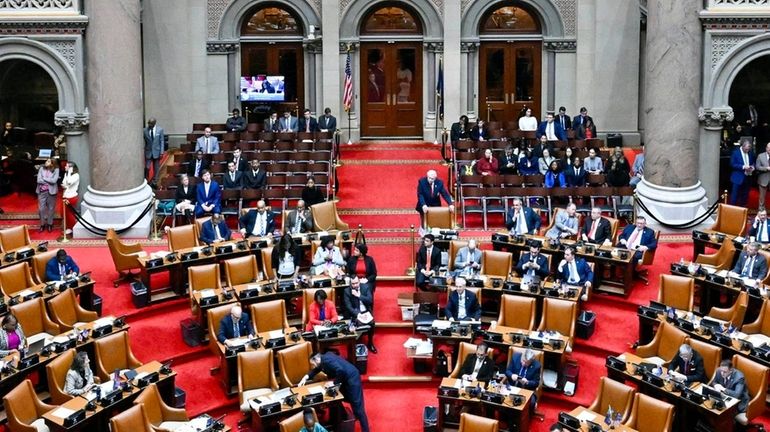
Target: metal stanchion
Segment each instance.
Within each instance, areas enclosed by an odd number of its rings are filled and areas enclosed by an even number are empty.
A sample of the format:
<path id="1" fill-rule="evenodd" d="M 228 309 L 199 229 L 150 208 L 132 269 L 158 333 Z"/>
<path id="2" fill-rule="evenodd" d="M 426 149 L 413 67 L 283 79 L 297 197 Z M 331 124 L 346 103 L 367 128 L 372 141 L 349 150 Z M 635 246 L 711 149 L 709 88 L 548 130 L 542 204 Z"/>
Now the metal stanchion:
<path id="1" fill-rule="evenodd" d="M 161 240 L 162 238 L 159 233 L 158 229 L 157 218 L 157 199 L 153 196 L 152 203 L 153 207 L 152 228 L 152 232 L 149 238 L 150 240 L 157 241 Z"/>
<path id="2" fill-rule="evenodd" d="M 728 190 L 724 190 L 722 194 L 721 198 L 724 204 L 728 204 Z"/>
<path id="3" fill-rule="evenodd" d="M 67 206 L 69 203 L 67 199 L 63 199 L 62 212 L 62 235 L 56 241 L 63 243 L 67 243 L 71 241 L 68 237 L 67 232 L 67 222 L 66 224 L 67 216 Z"/>
<path id="4" fill-rule="evenodd" d="M 414 224 L 410 224 L 411 244 L 411 267 L 407 268 L 405 272 L 407 276 L 415 276 L 416 272 L 415 251 L 415 228 Z"/>
<path id="5" fill-rule="evenodd" d="M 334 135 L 333 144 L 334 148 L 335 160 L 334 166 L 339 167 L 343 165 L 340 155 L 340 138 L 341 134 L 339 129 L 336 129 Z"/>

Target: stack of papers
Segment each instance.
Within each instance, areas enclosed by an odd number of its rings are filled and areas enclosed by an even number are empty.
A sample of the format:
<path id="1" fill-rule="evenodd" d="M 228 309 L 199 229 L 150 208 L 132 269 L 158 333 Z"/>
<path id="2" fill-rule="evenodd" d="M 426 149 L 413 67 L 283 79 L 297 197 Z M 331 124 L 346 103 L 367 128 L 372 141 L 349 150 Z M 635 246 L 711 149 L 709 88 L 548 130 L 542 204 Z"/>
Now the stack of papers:
<path id="1" fill-rule="evenodd" d="M 151 254 L 150 255 L 151 258 L 163 258 L 172 252 L 168 251 L 159 251 Z"/>
<path id="2" fill-rule="evenodd" d="M 406 342 L 404 342 L 403 347 L 407 349 L 411 349 L 415 348 L 419 345 L 418 344 L 422 342 L 422 339 L 416 338 L 410 338 L 412 337 L 408 338 Z"/>
<path id="3" fill-rule="evenodd" d="M 282 330 L 274 330 L 269 332 L 268 333 L 268 339 L 274 339 L 284 337 L 284 331 Z"/>
<path id="4" fill-rule="evenodd" d="M 659 367 L 663 367 L 661 366 L 667 362 L 663 359 L 659 357 L 655 356 L 651 357 L 645 358 L 644 359 L 645 362 L 652 363 Z"/>
<path id="5" fill-rule="evenodd" d="M 247 337 L 242 337 L 238 338 L 230 339 L 226 340 L 226 345 L 232 347 L 236 347 L 241 346 L 246 344 L 249 340 Z"/>
<path id="6" fill-rule="evenodd" d="M 216 296 L 216 293 L 214 289 L 204 289 L 199 291 L 201 299 L 202 298 L 207 298 Z"/>
<path id="7" fill-rule="evenodd" d="M 310 387 L 308 387 L 307 390 L 309 394 L 322 394 L 324 391 L 322 387 L 318 385 Z"/>
<path id="8" fill-rule="evenodd" d="M 746 336 L 746 340 L 752 344 L 753 346 L 758 347 L 762 345 L 763 344 L 770 344 L 770 338 L 763 334 L 752 334 Z"/>
<path id="9" fill-rule="evenodd" d="M 262 285 L 256 284 L 248 284 L 246 288 L 250 290 L 252 289 L 256 289 L 259 292 L 261 292 L 261 289 Z"/>
<path id="10" fill-rule="evenodd" d="M 428 340 L 426 341 L 421 341 L 415 348 L 415 355 L 432 355 L 433 350 L 432 341 Z"/>
<path id="11" fill-rule="evenodd" d="M 106 317 L 105 317 L 95 320 L 93 323 L 93 328 L 98 328 L 103 326 L 112 325 L 114 321 L 114 317 L 110 316 Z"/>
<path id="12" fill-rule="evenodd" d="M 74 413 L 75 411 L 64 407 L 60 407 L 56 409 L 51 413 L 52 416 L 64 419 L 68 417 Z"/>
<path id="13" fill-rule="evenodd" d="M 587 421 L 593 421 L 596 417 L 594 413 L 590 411 L 584 411 L 579 414 L 579 415 L 575 417 L 582 422 Z"/>
<path id="14" fill-rule="evenodd" d="M 434 320 L 432 323 L 432 327 L 438 329 L 446 329 L 450 328 L 452 323 L 450 321 L 446 320 Z"/>

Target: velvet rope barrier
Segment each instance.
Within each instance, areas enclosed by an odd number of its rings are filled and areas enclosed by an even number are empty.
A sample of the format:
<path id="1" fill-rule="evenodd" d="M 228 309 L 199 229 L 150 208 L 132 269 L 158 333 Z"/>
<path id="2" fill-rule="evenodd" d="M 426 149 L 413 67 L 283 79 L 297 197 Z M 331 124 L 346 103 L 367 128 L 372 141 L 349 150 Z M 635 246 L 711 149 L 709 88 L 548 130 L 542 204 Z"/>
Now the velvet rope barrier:
<path id="1" fill-rule="evenodd" d="M 107 230 L 102 229 L 93 225 L 82 217 L 78 211 L 67 202 L 66 203 L 67 208 L 72 211 L 77 221 L 81 223 L 90 233 L 100 236 L 106 236 Z M 116 231 L 117 234 L 121 234 L 133 228 L 153 207 L 156 201 L 154 197 L 139 216 L 129 225 Z"/>

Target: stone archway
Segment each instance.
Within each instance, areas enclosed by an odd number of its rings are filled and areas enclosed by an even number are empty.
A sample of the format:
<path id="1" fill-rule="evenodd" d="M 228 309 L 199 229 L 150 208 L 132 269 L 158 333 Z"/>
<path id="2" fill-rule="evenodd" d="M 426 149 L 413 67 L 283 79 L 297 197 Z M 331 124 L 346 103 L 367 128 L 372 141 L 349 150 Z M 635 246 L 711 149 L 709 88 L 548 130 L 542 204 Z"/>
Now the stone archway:
<path id="1" fill-rule="evenodd" d="M 397 6 L 398 2 L 393 2 L 389 0 L 379 0 L 370 2 L 360 1 L 354 2 L 344 11 L 340 21 L 340 39 L 343 41 L 353 40 L 358 39 L 361 23 L 364 18 L 369 12 L 386 3 L 391 3 Z M 425 0 L 418 0 L 416 1 L 401 2 L 406 6 L 415 11 L 421 21 L 423 32 L 423 38 L 428 41 L 431 40 L 438 41 L 443 38 L 443 20 L 439 13 L 429 1 Z"/>
<path id="2" fill-rule="evenodd" d="M 540 19 L 542 34 L 545 38 L 561 38 L 566 36 L 563 19 L 559 11 L 550 0 L 518 0 L 518 3 L 531 9 Z M 467 9 L 462 17 L 461 30 L 461 36 L 464 40 L 471 38 L 479 38 L 478 32 L 481 19 L 487 11 L 503 6 L 506 0 L 500 0 L 495 2 L 473 2 Z"/>
<path id="3" fill-rule="evenodd" d="M 259 3 L 264 3 L 253 0 L 235 0 L 226 8 L 219 23 L 218 39 L 222 41 L 236 41 L 239 39 L 241 26 L 243 19 L 247 17 L 247 13 L 251 10 Z M 271 2 L 294 11 L 302 22 L 303 27 L 306 31 L 312 25 L 317 28 L 321 28 L 321 22 L 320 18 L 315 10 L 308 2 L 301 0 L 274 0 Z"/>

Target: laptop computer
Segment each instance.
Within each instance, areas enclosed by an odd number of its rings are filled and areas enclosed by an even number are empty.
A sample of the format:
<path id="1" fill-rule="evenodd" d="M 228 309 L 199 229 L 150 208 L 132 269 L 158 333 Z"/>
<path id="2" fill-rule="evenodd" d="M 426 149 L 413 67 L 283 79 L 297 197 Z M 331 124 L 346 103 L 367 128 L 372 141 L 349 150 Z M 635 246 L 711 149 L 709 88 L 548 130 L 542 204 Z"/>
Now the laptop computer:
<path id="1" fill-rule="evenodd" d="M 54 150 L 49 148 L 47 149 L 39 149 L 38 158 L 39 159 L 46 159 L 51 158 L 53 151 Z"/>
<path id="2" fill-rule="evenodd" d="M 44 347 L 46 342 L 44 338 L 35 341 L 28 345 L 25 356 L 28 356 L 40 353 Z"/>

